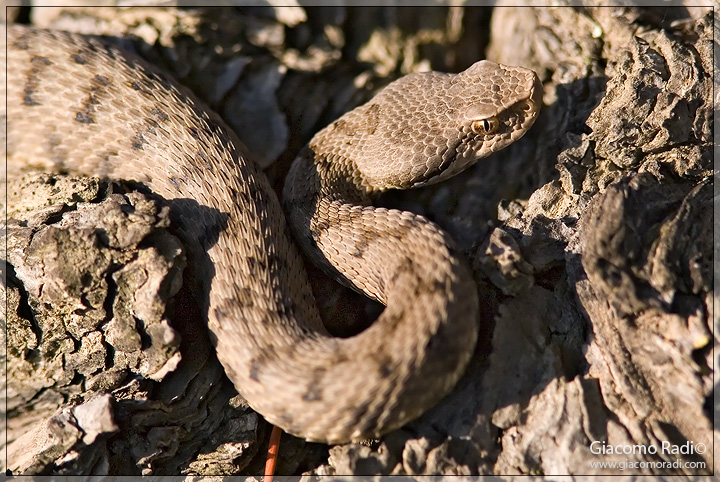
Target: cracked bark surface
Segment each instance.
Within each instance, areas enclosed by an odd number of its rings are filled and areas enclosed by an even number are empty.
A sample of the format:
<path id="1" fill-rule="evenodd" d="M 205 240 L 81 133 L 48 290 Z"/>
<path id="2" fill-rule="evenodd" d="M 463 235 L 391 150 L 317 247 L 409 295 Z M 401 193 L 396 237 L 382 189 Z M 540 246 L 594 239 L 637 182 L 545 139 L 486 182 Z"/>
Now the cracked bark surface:
<path id="1" fill-rule="evenodd" d="M 473 267 L 485 321 L 475 359 L 454 392 L 425 416 L 375 442 L 328 447 L 283 436 L 279 474 L 625 474 L 708 474 L 713 468 L 714 373 L 717 317 L 713 315 L 712 210 L 713 206 L 712 125 L 713 14 L 679 8 L 517 8 L 355 9 L 343 6 L 330 8 L 33 10 L 34 24 L 142 40 L 120 42 L 176 75 L 219 112 L 248 144 L 278 188 L 296 151 L 320 128 L 398 76 L 417 69 L 460 70 L 481 57 L 536 69 L 545 83 L 545 110 L 525 139 L 438 187 L 384 195 L 380 203 L 427 215 L 451 233 Z M 153 474 L 216 475 L 261 473 L 268 429 L 237 395 L 214 357 L 193 298 L 193 279 L 185 269 L 184 249 L 172 232 L 163 202 L 126 184 L 36 173 L 9 179 L 6 274 L 8 467 L 15 474 Z M 591 462 L 627 460 L 629 455 L 592 454 L 593 441 L 614 445 L 706 444 L 708 452 L 681 456 L 685 461 L 705 462 L 706 469 L 671 468 L 593 469 Z M 312 270 L 314 290 L 329 322 L 339 333 L 360 329 L 379 308 L 337 287 Z M 676 461 L 678 454 L 632 455 L 636 462 Z"/>

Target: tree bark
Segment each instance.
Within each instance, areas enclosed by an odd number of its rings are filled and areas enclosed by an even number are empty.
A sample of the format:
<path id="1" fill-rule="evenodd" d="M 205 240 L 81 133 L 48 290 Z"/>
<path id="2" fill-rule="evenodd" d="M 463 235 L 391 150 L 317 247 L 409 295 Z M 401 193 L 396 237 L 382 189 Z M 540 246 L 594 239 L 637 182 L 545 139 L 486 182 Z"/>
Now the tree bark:
<path id="1" fill-rule="evenodd" d="M 544 84 L 544 111 L 524 139 L 439 186 L 382 195 L 379 204 L 411 210 L 436 221 L 455 238 L 474 273 L 481 302 L 481 333 L 475 357 L 453 394 L 419 419 L 377 441 L 329 447 L 282 435 L 279 474 L 493 474 L 710 475 L 714 467 L 714 384 L 717 317 L 713 314 L 713 96 L 713 12 L 683 7 L 428 8 L 266 7 L 249 9 L 211 8 L 35 8 L 8 11 L 37 25 L 107 36 L 175 75 L 228 121 L 264 168 L 278 192 L 292 158 L 315 132 L 399 76 L 418 70 L 460 71 L 481 58 L 536 69 Z M 194 299 L 182 244 L 173 234 L 164 203 L 123 183 L 50 174 L 32 174 L 8 178 L 5 274 L 7 363 L 7 469 L 14 474 L 220 475 L 261 474 L 269 429 L 232 388 L 215 358 Z M 319 271 L 309 267 L 317 300 L 333 331 L 350 334 L 368 324 L 379 307 L 329 282 Z"/>

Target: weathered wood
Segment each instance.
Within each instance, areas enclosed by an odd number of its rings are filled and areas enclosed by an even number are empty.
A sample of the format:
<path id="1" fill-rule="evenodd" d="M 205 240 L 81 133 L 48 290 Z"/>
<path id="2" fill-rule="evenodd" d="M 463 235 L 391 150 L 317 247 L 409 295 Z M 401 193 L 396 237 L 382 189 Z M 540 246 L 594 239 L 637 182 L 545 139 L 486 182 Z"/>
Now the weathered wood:
<path id="1" fill-rule="evenodd" d="M 353 8 L 340 6 L 331 8 L 179 9 L 33 9 L 31 17 L 35 25 L 136 39 L 119 41 L 177 76 L 223 115 L 252 149 L 278 188 L 295 153 L 316 131 L 398 76 L 420 69 L 459 71 L 481 57 L 535 69 L 544 81 L 546 106 L 538 123 L 524 139 L 447 183 L 419 190 L 384 195 L 379 202 L 427 215 L 453 234 L 474 269 L 485 320 L 475 359 L 455 391 L 427 415 L 377 442 L 328 447 L 283 436 L 278 472 L 328 474 L 709 474 L 713 469 L 714 369 L 712 238 L 712 130 L 713 16 L 698 9 L 666 8 Z M 136 192 L 130 186 L 63 176 L 36 175 L 10 179 L 6 255 L 7 337 L 8 468 L 15 474 L 259 474 L 268 433 L 265 423 L 242 403 L 215 359 L 193 298 L 181 244 L 173 235 L 162 202 Z M 315 291 L 328 319 L 346 332 L 359 329 L 378 307 L 331 284 L 313 269 Z M 594 454 L 592 448 L 615 446 L 657 447 L 657 454 Z M 707 452 L 687 455 L 662 452 L 663 444 L 706 446 Z M 593 467 L 593 463 L 629 461 L 646 464 L 634 469 Z M 658 468 L 647 464 L 679 460 L 706 466 Z"/>

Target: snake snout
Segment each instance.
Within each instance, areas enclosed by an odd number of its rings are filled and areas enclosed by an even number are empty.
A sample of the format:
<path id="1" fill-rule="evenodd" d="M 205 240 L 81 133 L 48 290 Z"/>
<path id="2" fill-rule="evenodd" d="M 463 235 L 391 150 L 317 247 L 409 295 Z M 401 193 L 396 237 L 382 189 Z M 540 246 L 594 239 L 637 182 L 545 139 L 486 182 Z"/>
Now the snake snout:
<path id="1" fill-rule="evenodd" d="M 543 85 L 540 79 L 535 72 L 531 71 L 533 80 L 531 90 L 531 95 L 525 100 L 530 103 L 530 109 L 527 113 L 532 113 L 535 117 L 539 113 L 543 100 Z"/>

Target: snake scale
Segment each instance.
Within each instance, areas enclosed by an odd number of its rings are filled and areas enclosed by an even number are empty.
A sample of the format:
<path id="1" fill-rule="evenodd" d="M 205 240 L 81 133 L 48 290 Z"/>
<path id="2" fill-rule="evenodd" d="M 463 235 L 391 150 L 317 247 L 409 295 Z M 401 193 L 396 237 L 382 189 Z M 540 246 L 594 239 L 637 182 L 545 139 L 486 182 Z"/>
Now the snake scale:
<path id="1" fill-rule="evenodd" d="M 447 234 L 420 215 L 370 205 L 375 194 L 388 189 L 404 189 L 444 180 L 521 137 L 534 122 L 541 104 L 541 84 L 533 71 L 481 61 L 459 74 L 428 72 L 408 75 L 390 84 L 366 104 L 350 112 L 317 133 L 292 164 L 283 193 L 284 210 L 268 182 L 229 127 L 189 91 L 135 55 L 92 37 L 13 26 L 7 28 L 7 141 L 9 161 L 15 167 L 137 181 L 170 202 L 172 220 L 187 246 L 195 277 L 201 280 L 201 297 L 218 358 L 241 396 L 271 423 L 307 440 L 334 443 L 377 437 L 419 416 L 453 389 L 473 353 L 479 326 L 476 288 L 468 269 L 459 259 Z M 378 320 L 362 333 L 346 338 L 330 337 L 320 318 L 295 241 L 336 278 L 386 305 Z"/>

